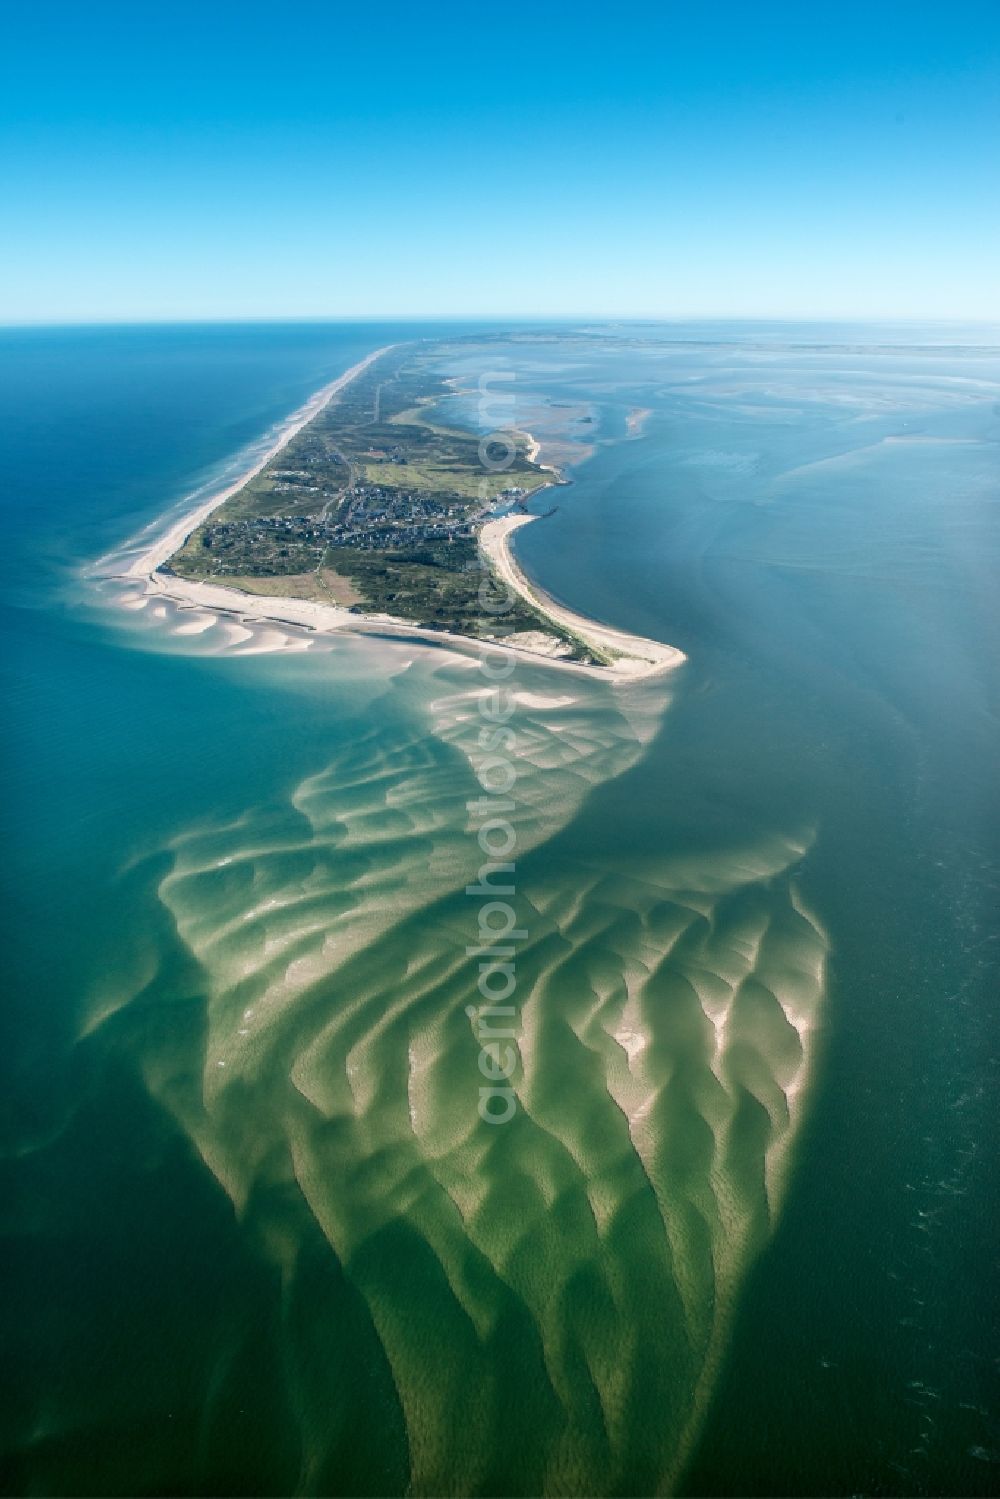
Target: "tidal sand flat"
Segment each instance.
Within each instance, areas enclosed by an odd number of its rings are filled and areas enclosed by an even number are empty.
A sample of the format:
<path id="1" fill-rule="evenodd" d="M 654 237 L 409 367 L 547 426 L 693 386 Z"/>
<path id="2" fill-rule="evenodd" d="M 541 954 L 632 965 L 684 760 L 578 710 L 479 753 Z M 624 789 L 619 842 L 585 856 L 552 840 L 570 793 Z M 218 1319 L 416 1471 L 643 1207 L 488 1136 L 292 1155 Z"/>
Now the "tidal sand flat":
<path id="1" fill-rule="evenodd" d="M 279 1334 L 274 1356 L 294 1375 L 306 1490 L 321 1493 L 342 1476 L 351 1441 L 380 1423 L 383 1451 L 396 1453 L 393 1485 L 417 1493 L 609 1491 L 633 1484 L 651 1492 L 675 1479 L 701 1420 L 743 1274 L 768 1233 L 783 1196 L 785 1155 L 799 1121 L 823 982 L 827 939 L 796 893 L 794 870 L 805 850 L 778 839 L 705 862 L 665 860 L 630 877 L 572 870 L 549 850 L 584 801 L 636 763 L 669 707 L 663 686 L 583 684 L 571 697 L 553 697 L 543 668 L 524 676 L 513 720 L 518 738 L 516 805 L 505 818 L 516 834 L 516 992 L 506 1011 L 476 997 L 474 950 L 502 905 L 503 877 L 470 834 L 468 809 L 481 796 L 478 695 L 463 672 L 419 661 L 401 669 L 354 644 L 338 655 L 340 673 L 378 674 L 379 693 L 354 720 L 341 721 L 342 750 L 276 805 L 182 832 L 158 855 L 157 897 L 205 983 L 197 1045 L 174 1048 L 170 1069 L 146 1073 L 155 1097 L 175 1116 L 294 1301 L 309 1305 L 308 1338 L 293 1324 Z M 483 1031 L 516 1044 L 512 1118 L 499 1127 L 481 1116 Z M 339 1274 L 317 1305 L 302 1278 L 304 1245 L 318 1238 Z M 487 919 L 467 893 L 480 879 L 499 889 Z M 380 699 L 406 695 L 406 729 L 387 721 Z M 342 1359 L 367 1369 L 363 1387 L 347 1378 Z"/>

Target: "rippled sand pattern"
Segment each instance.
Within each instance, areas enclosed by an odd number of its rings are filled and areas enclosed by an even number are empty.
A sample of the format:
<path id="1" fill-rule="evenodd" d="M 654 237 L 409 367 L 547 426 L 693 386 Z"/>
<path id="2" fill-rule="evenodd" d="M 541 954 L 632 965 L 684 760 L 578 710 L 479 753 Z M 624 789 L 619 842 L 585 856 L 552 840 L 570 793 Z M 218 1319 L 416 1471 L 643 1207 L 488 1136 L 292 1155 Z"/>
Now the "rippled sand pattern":
<path id="1" fill-rule="evenodd" d="M 784 841 L 682 864 L 670 859 L 616 873 L 600 848 L 587 862 L 560 852 L 559 835 L 592 792 L 633 765 L 664 715 L 665 686 L 522 693 L 517 714 L 517 911 L 526 933 L 517 961 L 520 1050 L 515 1118 L 496 1128 L 478 1118 L 479 1039 L 466 1007 L 475 1000 L 476 901 L 464 894 L 482 859 L 464 807 L 477 794 L 476 701 L 468 669 L 406 670 L 391 687 L 426 705 L 419 733 L 360 714 L 329 765 L 296 787 L 288 804 L 252 810 L 234 824 L 192 829 L 174 840 L 158 895 L 204 976 L 203 1052 L 189 1064 L 147 1058 L 146 1084 L 180 1121 L 282 1282 L 282 1309 L 274 1347 L 300 1449 L 303 1492 L 636 1494 L 670 1487 L 702 1415 L 743 1271 L 771 1228 L 806 1080 L 827 944 L 797 898 L 791 872 L 804 846 Z"/>

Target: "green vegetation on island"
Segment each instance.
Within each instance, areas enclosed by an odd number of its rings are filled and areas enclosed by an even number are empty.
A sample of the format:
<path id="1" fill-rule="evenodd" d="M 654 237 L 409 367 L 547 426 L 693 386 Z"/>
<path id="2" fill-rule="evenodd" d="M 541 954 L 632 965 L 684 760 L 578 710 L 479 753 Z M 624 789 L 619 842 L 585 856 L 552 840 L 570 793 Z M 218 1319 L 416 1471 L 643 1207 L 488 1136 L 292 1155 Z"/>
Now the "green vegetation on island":
<path id="1" fill-rule="evenodd" d="M 559 638 L 558 653 L 580 658 L 587 654 L 580 642 L 519 598 L 499 623 L 484 611 L 478 597 L 483 574 L 476 540 L 478 529 L 501 505 L 518 506 L 554 477 L 529 459 L 523 434 L 511 433 L 483 453 L 478 435 L 439 424 L 434 413 L 451 391 L 419 349 L 390 350 L 352 380 L 253 477 L 196 528 L 163 569 L 187 580 L 213 580 L 248 592 L 334 603 L 365 613 L 384 613 L 428 628 L 478 636 L 539 632 Z"/>

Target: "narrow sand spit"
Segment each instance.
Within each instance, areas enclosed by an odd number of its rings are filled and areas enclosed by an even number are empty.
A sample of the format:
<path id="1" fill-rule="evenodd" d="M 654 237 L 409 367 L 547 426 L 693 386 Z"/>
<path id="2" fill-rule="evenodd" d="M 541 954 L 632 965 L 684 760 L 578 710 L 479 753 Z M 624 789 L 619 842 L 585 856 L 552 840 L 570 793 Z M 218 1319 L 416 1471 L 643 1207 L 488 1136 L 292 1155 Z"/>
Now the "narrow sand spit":
<path id="1" fill-rule="evenodd" d="M 687 658 L 677 648 L 630 634 L 596 622 L 577 614 L 548 597 L 539 587 L 528 580 L 511 554 L 507 538 L 518 528 L 538 518 L 520 513 L 504 516 L 487 522 L 480 533 L 479 542 L 481 551 L 500 579 L 523 598 L 542 615 L 567 630 L 592 649 L 608 658 L 607 670 L 619 677 L 635 678 L 675 668 Z"/>

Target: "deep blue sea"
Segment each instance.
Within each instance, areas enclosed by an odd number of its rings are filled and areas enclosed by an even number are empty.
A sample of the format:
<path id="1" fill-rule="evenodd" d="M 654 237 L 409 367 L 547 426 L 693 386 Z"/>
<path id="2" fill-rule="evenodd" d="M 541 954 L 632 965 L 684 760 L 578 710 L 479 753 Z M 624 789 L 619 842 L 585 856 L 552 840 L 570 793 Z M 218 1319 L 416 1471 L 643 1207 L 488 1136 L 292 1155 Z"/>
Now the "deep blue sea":
<path id="1" fill-rule="evenodd" d="M 1000 1475 L 996 1360 L 997 742 L 1000 536 L 1000 331 L 971 327 L 641 324 L 524 329 L 355 323 L 0 330 L 0 614 L 4 695 L 2 1160 L 5 1492 L 39 1494 L 445 1493 L 990 1494 Z M 519 898 L 526 910 L 518 1124 L 484 1138 L 465 1107 L 475 1064 L 461 1000 L 469 840 L 468 661 L 418 644 L 358 638 L 259 652 L 116 608 L 93 571 L 100 559 L 221 476 L 319 388 L 377 346 L 422 338 L 454 385 L 451 418 L 475 424 L 477 381 L 498 370 L 510 384 L 517 420 L 573 482 L 533 503 L 556 511 L 517 533 L 518 559 L 549 593 L 582 613 L 682 648 L 689 660 L 668 683 L 624 691 L 538 665 L 520 666 Z"/>

